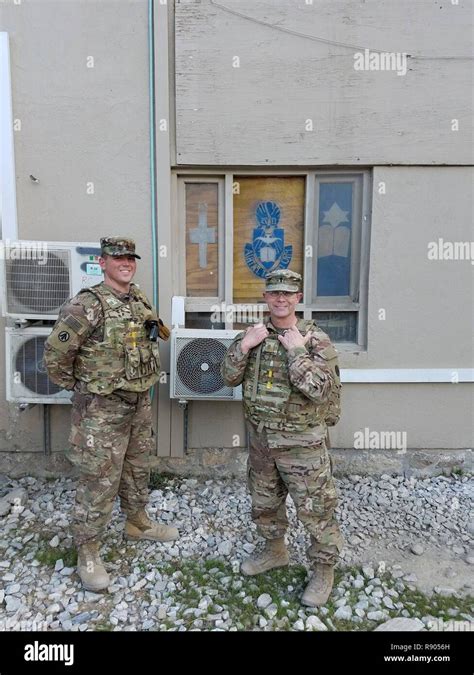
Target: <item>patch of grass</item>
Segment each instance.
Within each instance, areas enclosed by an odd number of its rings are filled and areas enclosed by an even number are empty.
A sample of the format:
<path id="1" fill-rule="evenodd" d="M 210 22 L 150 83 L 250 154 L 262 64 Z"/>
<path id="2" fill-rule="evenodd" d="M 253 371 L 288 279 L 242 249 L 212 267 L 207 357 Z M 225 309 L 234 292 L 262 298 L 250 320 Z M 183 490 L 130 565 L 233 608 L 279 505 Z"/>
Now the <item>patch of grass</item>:
<path id="1" fill-rule="evenodd" d="M 204 570 L 209 571 L 212 569 L 219 569 L 222 573 L 229 574 L 233 574 L 229 564 L 221 560 L 208 559 L 204 561 Z"/>
<path id="2" fill-rule="evenodd" d="M 118 550 L 115 548 L 111 548 L 103 555 L 103 559 L 105 562 L 114 563 L 122 557 Z"/>
<path id="3" fill-rule="evenodd" d="M 77 553 L 76 549 L 72 547 L 68 548 L 54 548 L 48 545 L 42 545 L 38 551 L 35 557 L 40 563 L 49 567 L 54 567 L 57 561 L 58 560 L 62 559 L 65 567 L 74 567 L 77 563 Z"/>
<path id="4" fill-rule="evenodd" d="M 153 490 L 158 489 L 162 490 L 168 487 L 174 487 L 181 483 L 181 478 L 174 474 L 152 470 L 150 474 L 149 488 Z"/>
<path id="5" fill-rule="evenodd" d="M 172 592 L 180 606 L 176 616 L 189 631 L 198 625 L 204 632 L 216 627 L 214 615 L 227 611 L 229 615 L 228 621 L 240 631 L 256 631 L 263 630 L 259 622 L 262 615 L 268 622 L 268 629 L 275 631 L 293 630 L 294 623 L 300 618 L 304 621 L 312 614 L 317 615 L 330 630 L 355 632 L 362 631 L 372 631 L 381 621 L 370 620 L 365 616 L 358 622 L 335 618 L 337 608 L 336 603 L 340 596 L 333 592 L 325 606 L 326 615 L 319 608 L 311 609 L 302 607 L 300 600 L 308 578 L 306 567 L 299 565 L 272 570 L 264 574 L 251 577 L 234 572 L 230 563 L 220 559 L 194 559 L 186 558 L 151 566 L 167 578 L 178 572 L 173 580 L 177 588 Z M 408 589 L 406 583 L 404 590 L 398 590 L 403 582 L 394 578 L 388 573 L 378 573 L 379 578 L 385 586 L 397 590 L 398 596 L 393 598 L 394 604 L 400 601 L 413 617 L 421 618 L 428 615 L 445 620 L 454 619 L 448 611 L 455 608 L 457 615 L 472 614 L 474 610 L 474 598 L 443 597 L 438 595 L 426 596 L 421 591 Z M 355 577 L 362 574 L 359 567 L 336 568 L 335 575 L 335 589 L 343 581 L 349 582 L 351 576 Z M 276 609 L 275 615 L 270 619 L 264 610 L 257 607 L 257 598 L 264 593 L 269 594 Z M 363 590 L 348 586 L 347 604 L 353 608 Z M 174 620 L 165 618 L 157 623 L 156 630 L 177 630 Z M 388 609 L 382 604 L 379 609 L 383 610 L 389 618 L 401 616 L 401 608 Z M 195 611 L 205 596 L 209 596 L 207 607 L 196 615 Z"/>
<path id="6" fill-rule="evenodd" d="M 181 561 L 177 560 L 175 561 L 168 561 L 160 563 L 155 566 L 155 569 L 162 574 L 167 576 L 171 576 L 174 572 L 180 569 L 180 565 Z"/>
<path id="7" fill-rule="evenodd" d="M 94 630 L 100 632 L 109 632 L 113 631 L 114 627 L 112 624 L 107 621 L 105 621 L 98 623 L 94 624 Z"/>
<path id="8" fill-rule="evenodd" d="M 462 597 L 452 596 L 442 596 L 434 593 L 432 596 L 426 596 L 419 589 L 413 590 L 406 588 L 400 595 L 400 599 L 403 603 L 406 609 L 410 612 L 411 616 L 420 618 L 424 616 L 430 615 L 447 621 L 454 618 L 448 612 L 455 609 L 458 614 L 464 613 L 469 614 L 474 614 L 474 598 L 469 596 Z"/>

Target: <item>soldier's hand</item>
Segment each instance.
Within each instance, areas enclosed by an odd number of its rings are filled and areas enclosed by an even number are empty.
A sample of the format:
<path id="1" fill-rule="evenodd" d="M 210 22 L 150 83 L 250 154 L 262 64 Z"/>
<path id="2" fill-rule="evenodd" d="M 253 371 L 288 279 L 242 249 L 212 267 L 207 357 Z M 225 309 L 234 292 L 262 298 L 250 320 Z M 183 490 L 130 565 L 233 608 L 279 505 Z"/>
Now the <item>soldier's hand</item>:
<path id="1" fill-rule="evenodd" d="M 252 327 L 247 330 L 243 339 L 242 338 L 241 346 L 242 352 L 245 354 L 252 348 L 260 344 L 269 334 L 267 329 L 264 324 L 260 323 Z"/>
<path id="2" fill-rule="evenodd" d="M 283 335 L 278 335 L 279 340 L 287 350 L 293 348 L 303 346 L 303 348 L 312 336 L 311 330 L 304 337 L 295 325 L 290 328 L 284 331 Z"/>

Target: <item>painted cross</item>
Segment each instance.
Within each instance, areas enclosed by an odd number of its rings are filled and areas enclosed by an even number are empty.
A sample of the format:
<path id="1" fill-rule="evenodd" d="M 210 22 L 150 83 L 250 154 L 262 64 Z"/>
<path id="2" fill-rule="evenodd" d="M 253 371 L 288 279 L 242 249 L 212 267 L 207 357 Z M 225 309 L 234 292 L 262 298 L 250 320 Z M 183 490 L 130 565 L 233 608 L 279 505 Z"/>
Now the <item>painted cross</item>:
<path id="1" fill-rule="evenodd" d="M 198 222 L 198 227 L 189 231 L 190 242 L 199 245 L 199 264 L 200 268 L 207 268 L 207 243 L 215 243 L 216 237 L 216 227 L 210 228 L 209 229 L 207 221 L 207 203 L 199 203 Z"/>

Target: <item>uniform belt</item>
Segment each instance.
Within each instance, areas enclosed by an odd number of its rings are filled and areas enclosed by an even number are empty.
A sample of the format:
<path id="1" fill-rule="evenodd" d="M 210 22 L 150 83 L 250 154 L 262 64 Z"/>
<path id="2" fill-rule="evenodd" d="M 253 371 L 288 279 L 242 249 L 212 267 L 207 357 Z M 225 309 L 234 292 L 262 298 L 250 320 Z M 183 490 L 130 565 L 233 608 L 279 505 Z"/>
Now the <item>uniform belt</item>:
<path id="1" fill-rule="evenodd" d="M 251 420 L 254 425 L 255 425 L 257 432 L 261 433 L 264 428 L 272 430 L 281 431 L 286 431 L 289 433 L 301 433 L 309 431 L 314 427 L 306 427 L 302 429 L 296 430 L 288 430 L 280 423 L 270 422 L 263 420 L 258 421 L 254 420 Z"/>

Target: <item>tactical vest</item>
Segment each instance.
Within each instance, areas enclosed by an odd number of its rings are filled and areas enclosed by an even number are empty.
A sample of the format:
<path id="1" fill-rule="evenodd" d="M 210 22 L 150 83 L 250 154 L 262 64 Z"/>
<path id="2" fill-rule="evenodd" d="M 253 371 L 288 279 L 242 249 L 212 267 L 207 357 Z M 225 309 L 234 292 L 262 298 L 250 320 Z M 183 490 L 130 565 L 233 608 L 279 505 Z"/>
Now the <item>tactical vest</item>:
<path id="1" fill-rule="evenodd" d="M 260 430 L 264 427 L 273 430 L 303 432 L 313 427 L 331 425 L 335 424 L 339 418 L 339 369 L 337 365 L 337 353 L 331 345 L 318 353 L 331 369 L 337 385 L 333 390 L 328 401 L 320 403 L 311 400 L 290 383 L 286 350 L 278 339 L 278 333 L 271 333 L 256 349 L 251 349 L 243 382 L 243 399 L 245 414 Z M 316 328 L 313 321 L 298 322 L 298 328 L 303 335 Z"/>
<path id="2" fill-rule="evenodd" d="M 130 290 L 133 299 L 127 303 L 117 298 L 103 283 L 93 287 L 81 290 L 80 293 L 91 293 L 100 301 L 104 316 L 104 324 L 103 341 L 96 343 L 87 340 L 81 347 L 74 362 L 74 377 L 87 383 L 87 389 L 91 392 L 103 395 L 109 394 L 116 390 L 139 392 L 145 391 L 159 380 L 160 364 L 158 343 L 150 341 L 144 324 L 146 320 L 158 320 L 146 297 L 136 286 L 132 285 Z"/>

